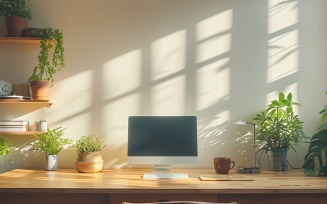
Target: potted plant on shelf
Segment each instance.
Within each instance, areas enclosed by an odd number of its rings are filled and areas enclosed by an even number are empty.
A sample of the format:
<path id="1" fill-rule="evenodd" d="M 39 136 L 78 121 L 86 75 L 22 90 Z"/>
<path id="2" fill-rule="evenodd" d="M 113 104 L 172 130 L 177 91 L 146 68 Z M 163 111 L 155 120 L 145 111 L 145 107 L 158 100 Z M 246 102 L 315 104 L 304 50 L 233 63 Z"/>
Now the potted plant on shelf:
<path id="1" fill-rule="evenodd" d="M 5 155 L 9 153 L 10 151 L 10 147 L 7 141 L 2 138 L 0 138 L 0 156 L 3 155 Z"/>
<path id="2" fill-rule="evenodd" d="M 28 80 L 31 88 L 32 98 L 35 100 L 48 100 L 48 89 L 53 86 L 54 82 L 54 75 L 59 71 L 65 66 L 64 59 L 65 61 L 64 54 L 63 37 L 63 33 L 59 29 L 47 28 L 39 29 L 37 33 L 38 38 L 40 38 L 40 47 L 41 49 L 38 56 L 38 65 L 34 67 L 32 74 Z M 54 49 L 52 55 L 50 55 L 53 47 Z"/>
<path id="3" fill-rule="evenodd" d="M 63 138 L 64 133 L 64 129 L 61 128 L 63 127 L 59 127 L 52 129 L 48 129 L 47 132 L 43 133 L 37 134 L 36 135 L 38 138 L 34 144 L 36 150 L 40 150 L 44 152 L 46 154 L 45 161 L 45 170 L 50 170 L 48 171 L 57 170 L 58 162 L 58 153 L 63 149 L 65 145 L 68 145 L 72 143 L 72 140 L 65 138 Z"/>
<path id="4" fill-rule="evenodd" d="M 23 33 L 27 27 L 27 21 L 31 19 L 31 12 L 27 5 L 27 0 L 0 0 L 0 16 L 5 16 L 7 27 L 8 36 L 11 37 L 23 36 Z"/>
<path id="5" fill-rule="evenodd" d="M 301 141 L 305 139 L 305 135 L 303 130 L 303 126 L 304 122 L 300 120 L 298 115 L 295 114 L 293 110 L 293 106 L 301 104 L 292 101 L 292 95 L 293 94 L 289 93 L 286 98 L 284 93 L 280 93 L 278 100 L 274 100 L 267 106 L 266 110 L 261 113 L 256 115 L 253 119 L 259 127 L 257 134 L 257 139 L 262 142 L 259 146 L 258 152 L 262 151 L 267 154 L 268 158 L 268 166 L 269 170 L 276 171 L 285 171 L 287 168 L 287 152 L 290 148 L 295 151 L 294 145 Z"/>
<path id="6" fill-rule="evenodd" d="M 99 137 L 92 135 L 86 135 L 88 136 L 83 136 L 78 140 L 76 142 L 76 146 L 78 155 L 77 159 L 75 163 L 77 171 L 80 172 L 87 173 L 98 172 L 102 170 L 103 168 L 103 159 L 100 150 L 102 150 L 106 145 L 104 141 L 103 137 Z"/>
<path id="7" fill-rule="evenodd" d="M 47 132 L 47 128 L 48 130 L 47 125 L 47 121 L 44 119 L 40 119 L 38 123 L 38 131 L 43 132 Z"/>
<path id="8" fill-rule="evenodd" d="M 320 111 L 321 117 L 321 122 L 323 122 L 317 133 L 316 133 L 312 136 L 307 154 L 305 155 L 303 167 L 305 174 L 309 176 L 327 176 L 327 122 L 326 124 L 327 116 L 327 105 L 325 105 L 325 107 Z"/>

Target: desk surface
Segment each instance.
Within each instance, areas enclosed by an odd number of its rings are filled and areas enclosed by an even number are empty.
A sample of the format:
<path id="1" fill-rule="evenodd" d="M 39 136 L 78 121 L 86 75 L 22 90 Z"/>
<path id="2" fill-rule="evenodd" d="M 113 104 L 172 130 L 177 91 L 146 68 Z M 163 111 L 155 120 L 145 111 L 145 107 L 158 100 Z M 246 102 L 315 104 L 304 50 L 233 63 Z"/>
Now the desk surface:
<path id="1" fill-rule="evenodd" d="M 79 173 L 74 169 L 60 169 L 55 171 L 17 169 L 6 173 L 0 174 L 0 193 L 11 192 L 40 192 L 70 192 L 107 193 L 193 193 L 222 194 L 226 193 L 231 194 L 268 193 L 278 193 L 282 194 L 287 193 L 327 193 L 327 177 L 309 177 L 305 176 L 302 170 L 290 170 L 286 172 L 278 172 L 264 171 L 259 174 L 239 174 L 232 172 L 228 175 L 242 175 L 242 177 L 253 179 L 253 181 L 200 181 L 199 176 L 212 176 L 216 175 L 213 169 L 188 169 L 190 170 L 175 169 L 174 172 L 185 172 L 189 174 L 190 179 L 184 180 L 142 180 L 140 176 L 151 170 L 140 169 L 104 170 L 98 173 Z"/>

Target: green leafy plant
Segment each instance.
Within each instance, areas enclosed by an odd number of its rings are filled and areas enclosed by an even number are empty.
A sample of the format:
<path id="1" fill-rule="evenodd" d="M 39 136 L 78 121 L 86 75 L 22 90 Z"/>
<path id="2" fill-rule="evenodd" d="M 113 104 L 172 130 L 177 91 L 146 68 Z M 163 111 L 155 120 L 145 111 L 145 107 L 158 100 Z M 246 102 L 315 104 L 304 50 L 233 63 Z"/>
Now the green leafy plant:
<path id="1" fill-rule="evenodd" d="M 103 137 L 99 137 L 92 135 L 88 135 L 86 136 L 82 136 L 78 141 L 77 139 L 76 144 L 77 152 L 84 153 L 94 152 L 102 150 L 106 145 L 105 143 L 104 145 L 104 141 Z"/>
<path id="2" fill-rule="evenodd" d="M 0 0 L 0 16 L 17 16 L 25 18 L 26 20 L 30 20 L 31 18 L 31 12 L 29 8 L 28 9 L 27 1 L 29 0 Z"/>
<path id="3" fill-rule="evenodd" d="M 313 176 L 327 176 L 327 129 L 322 129 L 312 136 L 309 147 L 308 152 L 305 156 L 305 161 L 303 165 L 304 171 L 306 175 Z"/>
<path id="4" fill-rule="evenodd" d="M 63 149 L 65 145 L 68 145 L 72 143 L 72 140 L 65 138 L 63 138 L 64 132 L 65 129 L 62 129 L 62 127 L 58 127 L 53 129 L 48 129 L 47 132 L 38 134 L 36 135 L 38 138 L 34 145 L 36 150 L 40 150 L 44 151 L 47 155 L 56 155 Z"/>
<path id="5" fill-rule="evenodd" d="M 54 75 L 59 71 L 65 66 L 64 50 L 63 41 L 63 33 L 58 29 L 54 29 L 47 27 L 49 28 L 39 29 L 36 35 L 41 39 L 40 44 L 41 49 L 38 56 L 38 65 L 34 67 L 33 72 L 28 81 L 49 81 L 52 87 L 54 83 Z M 53 52 L 51 56 L 51 51 L 54 46 Z"/>
<path id="6" fill-rule="evenodd" d="M 273 100 L 261 114 L 258 114 L 252 119 L 257 123 L 259 127 L 257 134 L 257 139 L 263 142 L 258 151 L 265 151 L 263 152 L 272 151 L 287 150 L 292 149 L 295 151 L 294 145 L 306 138 L 303 130 L 303 126 L 304 122 L 299 119 L 299 116 L 294 114 L 293 109 L 293 105 L 300 105 L 299 103 L 293 102 L 292 98 L 292 94 L 290 92 L 286 98 L 284 93 L 280 93 L 278 100 Z"/>
<path id="7" fill-rule="evenodd" d="M 322 114 L 321 118 L 321 122 L 323 123 L 320 128 L 321 129 L 327 128 L 327 121 L 326 123 L 327 119 L 327 105 L 323 106 L 325 107 L 318 113 Z M 327 95 L 327 92 L 324 94 Z"/>
<path id="8" fill-rule="evenodd" d="M 8 154 L 10 151 L 10 147 L 8 142 L 2 138 L 0 138 L 0 156 L 3 155 Z"/>
<path id="9" fill-rule="evenodd" d="M 303 167 L 305 174 L 309 176 L 327 176 L 327 121 L 326 123 L 327 117 L 327 105 L 325 105 L 323 109 L 319 112 L 321 115 L 321 122 L 324 122 L 323 123 L 320 127 L 318 132 L 313 135 L 310 141 L 310 145 L 307 154 L 305 155 Z M 325 96 L 327 93 L 326 91 Z"/>

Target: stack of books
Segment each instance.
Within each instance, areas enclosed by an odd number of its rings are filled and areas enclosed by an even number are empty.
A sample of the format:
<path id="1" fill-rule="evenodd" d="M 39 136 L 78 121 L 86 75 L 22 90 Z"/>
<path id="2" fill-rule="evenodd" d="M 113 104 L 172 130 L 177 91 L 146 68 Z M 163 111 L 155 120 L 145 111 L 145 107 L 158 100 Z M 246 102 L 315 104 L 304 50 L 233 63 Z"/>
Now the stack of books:
<path id="1" fill-rule="evenodd" d="M 28 131 L 28 127 L 29 123 L 28 121 L 19 120 L 21 121 L 15 120 L 3 120 L 1 121 L 0 122 L 0 132 L 26 132 Z"/>

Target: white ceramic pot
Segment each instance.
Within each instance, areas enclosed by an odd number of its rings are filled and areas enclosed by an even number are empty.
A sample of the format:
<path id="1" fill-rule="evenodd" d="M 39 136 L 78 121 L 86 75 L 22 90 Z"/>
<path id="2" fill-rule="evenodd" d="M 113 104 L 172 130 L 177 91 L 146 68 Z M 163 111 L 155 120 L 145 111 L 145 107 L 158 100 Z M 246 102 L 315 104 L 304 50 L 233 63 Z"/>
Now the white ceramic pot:
<path id="1" fill-rule="evenodd" d="M 45 158 L 45 170 L 50 171 L 56 171 L 58 168 L 58 155 L 46 155 Z"/>
<path id="2" fill-rule="evenodd" d="M 43 132 L 47 132 L 47 122 L 46 121 L 43 121 L 39 122 L 39 124 L 38 131 Z"/>

